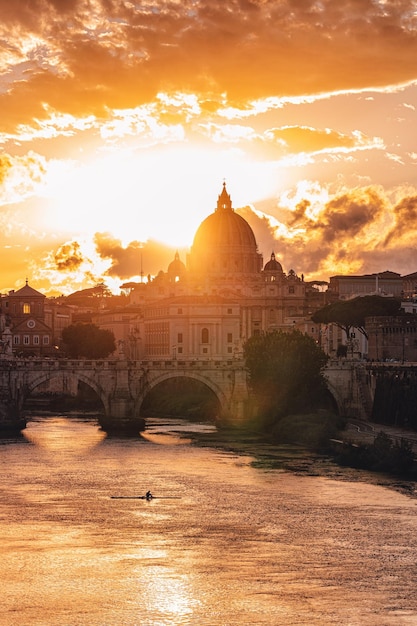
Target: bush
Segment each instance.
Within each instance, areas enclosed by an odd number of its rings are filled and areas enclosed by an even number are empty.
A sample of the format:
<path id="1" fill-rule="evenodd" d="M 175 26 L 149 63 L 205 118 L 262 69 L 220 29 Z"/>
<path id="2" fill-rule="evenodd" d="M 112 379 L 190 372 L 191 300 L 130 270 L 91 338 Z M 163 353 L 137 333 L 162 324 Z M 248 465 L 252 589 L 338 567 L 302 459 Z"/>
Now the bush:
<path id="1" fill-rule="evenodd" d="M 400 442 L 392 440 L 385 432 L 381 431 L 375 438 L 373 444 L 369 445 L 349 445 L 345 446 L 341 453 L 336 457 L 336 461 L 343 465 L 361 469 L 365 469 L 378 472 L 386 472 L 394 474 L 405 475 L 409 474 L 413 471 L 414 461 L 414 454 L 411 446 L 405 439 L 401 438 Z"/>
<path id="2" fill-rule="evenodd" d="M 344 428 L 344 422 L 339 417 L 327 412 L 310 414 L 285 416 L 275 423 L 271 431 L 271 435 L 275 443 L 289 443 L 302 445 L 315 450 L 320 450 L 327 449 L 329 445 L 329 440 L 337 436 L 340 430 Z"/>

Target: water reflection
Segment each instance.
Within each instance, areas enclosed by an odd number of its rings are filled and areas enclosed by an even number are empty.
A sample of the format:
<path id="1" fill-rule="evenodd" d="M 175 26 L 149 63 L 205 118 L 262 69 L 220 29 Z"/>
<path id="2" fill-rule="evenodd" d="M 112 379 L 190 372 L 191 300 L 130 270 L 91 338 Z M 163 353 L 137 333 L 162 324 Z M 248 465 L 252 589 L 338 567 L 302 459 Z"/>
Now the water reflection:
<path id="1" fill-rule="evenodd" d="M 106 433 L 96 428 L 92 428 L 91 420 L 84 421 L 74 418 L 74 421 L 65 416 L 60 416 L 56 417 L 40 418 L 31 421 L 28 428 L 23 431 L 23 437 L 29 442 L 39 447 L 52 453 L 65 450 L 65 454 L 81 456 L 101 443 L 106 437 Z M 77 423 L 77 436 L 74 438 L 74 423 Z M 46 421 L 48 425 L 48 429 L 44 427 Z"/>
<path id="2" fill-rule="evenodd" d="M 186 422 L 183 420 L 164 418 L 166 419 L 151 418 L 147 418 L 147 427 L 145 431 L 141 433 L 141 437 L 149 442 L 161 445 L 177 445 L 190 444 L 193 440 L 185 435 L 187 434 L 194 433 L 207 433 L 216 431 L 216 427 L 210 423 Z"/>
<path id="3" fill-rule="evenodd" d="M 162 434 L 147 432 L 146 431 L 141 433 L 141 438 L 148 442 L 160 445 L 177 445 L 190 444 L 192 440 L 189 438 L 181 437 L 177 435 L 171 434 Z"/>
<path id="4" fill-rule="evenodd" d="M 1 446 L 0 519 L 0 574 L 2 581 L 2 608 L 0 626 L 125 626 L 249 626 L 403 626 L 417 623 L 417 600 L 415 594 L 415 550 L 413 538 L 417 531 L 416 501 L 378 486 L 312 477 L 253 467 L 251 458 L 186 443 L 192 438 L 185 423 L 151 420 L 146 438 L 123 439 L 106 438 L 96 423 L 59 416 L 30 422 L 24 436 L 33 444 L 26 447 L 14 442 Z M 111 500 L 110 494 L 144 493 L 148 487 L 157 495 L 178 495 L 180 499 L 140 500 Z M 210 425 L 192 425 L 203 430 Z"/>
<path id="5" fill-rule="evenodd" d="M 152 616 L 153 623 L 158 623 L 157 619 L 162 619 L 162 624 L 189 624 L 188 619 L 184 620 L 183 618 L 190 616 L 200 603 L 195 597 L 188 575 L 179 573 L 161 563 L 156 565 L 142 563 L 136 570 L 140 587 L 140 597 L 144 597 L 146 612 Z"/>

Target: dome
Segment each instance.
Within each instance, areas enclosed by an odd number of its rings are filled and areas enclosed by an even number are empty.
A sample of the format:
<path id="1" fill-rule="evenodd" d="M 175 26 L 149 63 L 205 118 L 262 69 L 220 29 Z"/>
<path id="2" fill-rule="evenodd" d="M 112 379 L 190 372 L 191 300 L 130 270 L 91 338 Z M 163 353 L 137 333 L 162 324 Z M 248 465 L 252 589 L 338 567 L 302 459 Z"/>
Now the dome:
<path id="1" fill-rule="evenodd" d="M 219 196 L 216 210 L 201 223 L 195 235 L 190 256 L 190 265 L 195 272 L 234 273 L 259 272 L 262 267 L 262 256 L 258 253 L 255 236 L 248 222 L 234 211 L 229 195 L 224 182 L 222 192 Z"/>
<path id="2" fill-rule="evenodd" d="M 274 252 L 273 254 L 272 252 L 270 260 L 266 263 L 264 267 L 264 271 L 269 272 L 278 272 L 283 273 L 282 265 L 276 260 Z"/>
<path id="3" fill-rule="evenodd" d="M 177 251 L 173 261 L 169 264 L 167 272 L 170 278 L 176 279 L 182 277 L 186 272 L 186 268 L 184 263 L 180 259 L 179 254 Z"/>

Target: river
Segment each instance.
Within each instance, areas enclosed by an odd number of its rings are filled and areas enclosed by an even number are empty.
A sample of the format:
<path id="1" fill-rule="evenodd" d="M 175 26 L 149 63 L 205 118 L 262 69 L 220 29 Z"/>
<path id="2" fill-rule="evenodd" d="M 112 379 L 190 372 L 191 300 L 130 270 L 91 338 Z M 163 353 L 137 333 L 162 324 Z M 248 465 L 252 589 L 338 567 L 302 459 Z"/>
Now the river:
<path id="1" fill-rule="evenodd" d="M 0 440 L 1 478 L 0 519 L 1 626 L 241 626 L 246 625 L 293 626 L 386 626 L 417 625 L 417 508 L 417 500 L 384 486 L 328 477 L 303 475 L 254 465 L 252 456 L 198 444 L 198 435 L 212 427 L 167 420 L 152 420 L 144 434 L 136 439 L 108 438 L 92 419 L 77 417 L 34 417 L 20 439 Z M 148 489 L 161 498 L 152 500 L 113 499 L 109 496 L 143 494 Z"/>

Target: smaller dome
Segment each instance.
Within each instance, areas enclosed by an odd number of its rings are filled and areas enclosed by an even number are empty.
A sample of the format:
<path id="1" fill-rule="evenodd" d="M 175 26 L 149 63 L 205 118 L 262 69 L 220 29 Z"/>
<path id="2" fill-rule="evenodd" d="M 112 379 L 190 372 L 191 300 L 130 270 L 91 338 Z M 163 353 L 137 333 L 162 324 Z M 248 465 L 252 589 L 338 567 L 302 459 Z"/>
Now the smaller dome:
<path id="1" fill-rule="evenodd" d="M 181 277 L 185 274 L 186 270 L 185 264 L 180 260 L 178 251 L 176 253 L 173 261 L 169 264 L 167 272 L 170 277 L 175 277 L 173 278 Z"/>
<path id="2" fill-rule="evenodd" d="M 276 255 L 272 252 L 270 260 L 266 263 L 264 267 L 264 271 L 273 272 L 278 272 L 283 273 L 282 265 L 276 260 L 275 256 Z"/>

